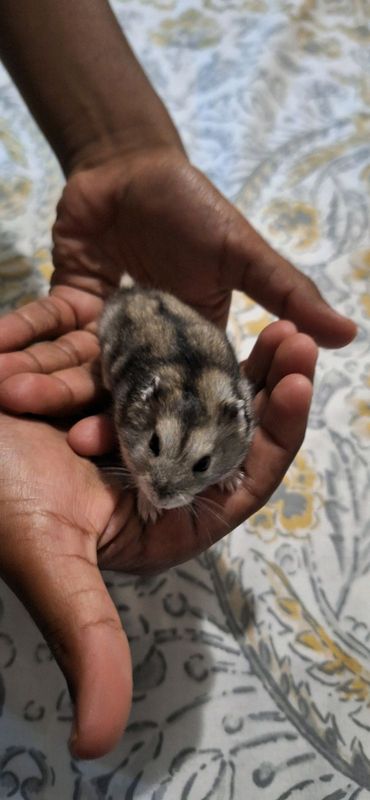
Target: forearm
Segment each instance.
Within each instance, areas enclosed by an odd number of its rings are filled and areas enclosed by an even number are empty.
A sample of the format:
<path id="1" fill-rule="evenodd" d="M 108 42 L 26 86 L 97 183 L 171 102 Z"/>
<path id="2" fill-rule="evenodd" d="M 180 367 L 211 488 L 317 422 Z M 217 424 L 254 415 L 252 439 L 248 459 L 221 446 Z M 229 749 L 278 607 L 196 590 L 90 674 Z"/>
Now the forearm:
<path id="1" fill-rule="evenodd" d="M 4 0 L 0 0 L 0 55 L 32 113 L 56 154 L 66 174 L 78 167 L 95 164 L 102 156 L 164 146 L 183 148 L 179 136 L 163 104 L 153 89 L 130 48 L 106 0 Z"/>

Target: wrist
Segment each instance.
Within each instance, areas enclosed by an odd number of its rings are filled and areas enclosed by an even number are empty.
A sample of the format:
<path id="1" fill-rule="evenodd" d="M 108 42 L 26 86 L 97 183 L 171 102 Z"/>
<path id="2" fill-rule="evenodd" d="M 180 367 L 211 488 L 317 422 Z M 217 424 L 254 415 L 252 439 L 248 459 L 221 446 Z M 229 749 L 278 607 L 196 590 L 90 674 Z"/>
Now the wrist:
<path id="1" fill-rule="evenodd" d="M 78 169 L 90 168 L 117 153 L 129 153 L 134 150 L 173 147 L 183 149 L 179 135 L 163 103 L 155 91 L 122 32 L 107 0 L 64 0 L 60 4 L 50 0 L 30 0 L 26 3 L 15 3 L 11 0 L 0 0 L 0 55 L 54 151 L 67 177 Z"/>
<path id="2" fill-rule="evenodd" d="M 176 158 L 187 159 L 187 155 L 180 138 L 175 128 L 161 131 L 149 129 L 144 125 L 133 132 L 122 129 L 112 129 L 92 135 L 91 132 L 82 132 L 74 137 L 74 143 L 62 158 L 63 168 L 67 178 L 80 172 L 96 168 L 120 165 L 121 169 L 126 167 L 128 172 L 133 165 L 164 158 Z"/>

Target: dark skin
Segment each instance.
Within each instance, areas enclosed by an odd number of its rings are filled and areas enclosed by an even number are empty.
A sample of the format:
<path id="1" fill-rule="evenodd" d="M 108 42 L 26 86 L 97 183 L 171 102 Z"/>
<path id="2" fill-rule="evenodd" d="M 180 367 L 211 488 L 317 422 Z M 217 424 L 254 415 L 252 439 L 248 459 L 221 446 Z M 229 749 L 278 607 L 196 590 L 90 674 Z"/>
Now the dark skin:
<path id="1" fill-rule="evenodd" d="M 7 510 L 0 521 L 0 560 L 3 576 L 32 613 L 53 650 L 75 699 L 75 733 L 72 752 L 84 758 L 102 755 L 115 745 L 127 721 L 131 700 L 131 669 L 129 649 L 120 621 L 100 575 L 100 567 L 145 573 L 160 571 L 196 555 L 260 508 L 279 484 L 305 435 L 317 351 L 316 344 L 343 347 L 356 333 L 352 322 L 336 314 L 323 300 L 313 284 L 265 243 L 235 208 L 190 164 L 171 120 L 129 48 L 105 0 L 62 0 L 30 0 L 21 7 L 10 0 L 0 0 L 0 53 L 64 169 L 67 180 L 54 227 L 54 273 L 50 296 L 25 306 L 0 320 L 0 405 L 12 413 L 48 414 L 48 422 L 0 415 L 0 498 Z M 243 486 L 231 497 L 211 488 L 207 494 L 219 506 L 220 520 L 204 506 L 197 519 L 184 510 L 168 512 L 154 525 L 143 527 L 137 516 L 134 493 L 109 489 L 88 456 L 109 452 L 115 444 L 112 428 L 105 415 L 87 416 L 92 405 L 103 401 L 97 374 L 98 346 L 95 327 L 105 298 L 117 285 L 126 268 L 141 284 L 170 290 L 221 326 L 226 324 L 232 288 L 239 288 L 278 316 L 290 318 L 270 325 L 261 335 L 244 369 L 259 388 L 255 407 L 260 421 L 246 462 Z M 49 418 L 78 412 L 80 419 L 67 434 Z M 171 537 L 174 518 L 179 536 Z"/>
<path id="2" fill-rule="evenodd" d="M 245 366 L 246 374 L 259 374 L 263 387 L 255 400 L 259 423 L 244 469 L 245 478 L 240 489 L 230 496 L 212 488 L 204 495 L 213 502 L 199 505 L 196 516 L 184 509 L 164 513 L 155 525 L 143 525 L 138 518 L 134 492 L 121 493 L 106 485 L 95 465 L 72 450 L 63 432 L 44 422 L 0 414 L 0 436 L 2 456 L 0 467 L 0 500 L 6 511 L 0 522 L 0 559 L 2 576 L 19 596 L 40 627 L 65 675 L 75 701 L 74 740 L 71 747 L 73 753 L 84 758 L 98 757 L 110 750 L 121 736 L 129 714 L 131 701 L 131 667 L 129 647 L 117 612 L 101 577 L 100 567 L 144 574 L 155 573 L 197 555 L 261 507 L 278 485 L 303 440 L 312 391 L 312 381 L 317 351 L 311 338 L 296 332 L 291 322 L 277 322 L 265 329 Z M 69 442 L 84 455 L 112 447 L 112 431 L 104 416 L 83 418 L 69 435 Z M 177 535 L 172 536 L 175 522 Z"/>
<path id="3" fill-rule="evenodd" d="M 242 290 L 276 315 L 288 318 L 324 346 L 342 346 L 353 338 L 355 327 L 351 321 L 340 316 L 326 304 L 311 281 L 270 248 L 231 204 L 177 151 L 158 150 L 122 160 L 115 158 L 101 166 L 78 172 L 69 179 L 60 202 L 54 232 L 54 261 L 56 266 L 51 297 L 27 305 L 0 321 L 1 348 L 8 351 L 25 347 L 30 340 L 53 338 L 51 343 L 34 344 L 19 354 L 0 356 L 0 404 L 10 411 L 55 414 L 69 413 L 96 399 L 97 390 L 93 360 L 97 355 L 96 324 L 104 299 L 118 284 L 122 271 L 127 270 L 140 284 L 169 290 L 221 326 L 226 324 L 232 289 Z"/>

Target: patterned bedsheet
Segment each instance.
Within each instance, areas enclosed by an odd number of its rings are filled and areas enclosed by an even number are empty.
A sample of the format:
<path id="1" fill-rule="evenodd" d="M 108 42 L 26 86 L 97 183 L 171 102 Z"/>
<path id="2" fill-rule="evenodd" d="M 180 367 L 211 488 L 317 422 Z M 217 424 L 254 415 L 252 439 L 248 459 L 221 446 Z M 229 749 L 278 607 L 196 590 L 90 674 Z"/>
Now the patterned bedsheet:
<path id="1" fill-rule="evenodd" d="M 38 630 L 6 586 L 0 586 L 0 797 L 54 800 L 260 800 L 367 800 L 370 796 L 370 259 L 369 210 L 370 170 L 370 1 L 360 0 L 114 0 L 114 8 L 143 63 L 179 125 L 192 158 L 242 210 L 267 239 L 311 276 L 332 303 L 359 323 L 357 341 L 342 351 L 321 353 L 306 442 L 280 488 L 263 510 L 202 557 L 150 580 L 110 573 L 105 576 L 130 636 L 134 663 L 135 697 L 128 730 L 114 753 L 94 763 L 72 761 L 66 745 L 72 715 L 66 686 Z M 0 72 L 0 277 L 2 310 L 23 303 L 45 289 L 51 272 L 49 233 L 62 180 L 58 166 L 5 73 Z M 245 353 L 271 317 L 247 299 L 236 295 L 230 329 L 240 355 Z"/>

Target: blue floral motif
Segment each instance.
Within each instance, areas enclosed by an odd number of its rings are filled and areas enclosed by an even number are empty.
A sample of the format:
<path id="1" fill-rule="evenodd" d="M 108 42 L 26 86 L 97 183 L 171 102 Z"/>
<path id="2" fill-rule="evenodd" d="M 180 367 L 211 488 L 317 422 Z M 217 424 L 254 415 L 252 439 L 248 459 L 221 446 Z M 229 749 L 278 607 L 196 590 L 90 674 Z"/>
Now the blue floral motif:
<path id="1" fill-rule="evenodd" d="M 132 652 L 135 688 L 133 708 L 125 735 L 114 752 L 94 763 L 72 760 L 66 744 L 74 711 L 66 685 L 50 652 L 30 618 L 4 584 L 0 590 L 0 798 L 62 800 L 246 800 L 370 800 L 370 631 L 368 593 L 370 566 L 370 290 L 369 197 L 370 179 L 369 0 L 271 0 L 114 0 L 111 4 L 153 83 L 171 111 L 191 157 L 273 245 L 315 280 L 327 299 L 359 324 L 358 338 L 348 349 L 320 354 L 310 420 L 304 447 L 268 505 L 245 525 L 203 556 L 151 579 L 108 573 L 105 580 L 127 631 Z M 0 70 L 0 278 L 2 311 L 46 291 L 51 272 L 50 231 L 62 185 L 60 168 L 4 70 Z M 229 333 L 244 356 L 271 316 L 245 297 L 235 295 Z"/>

